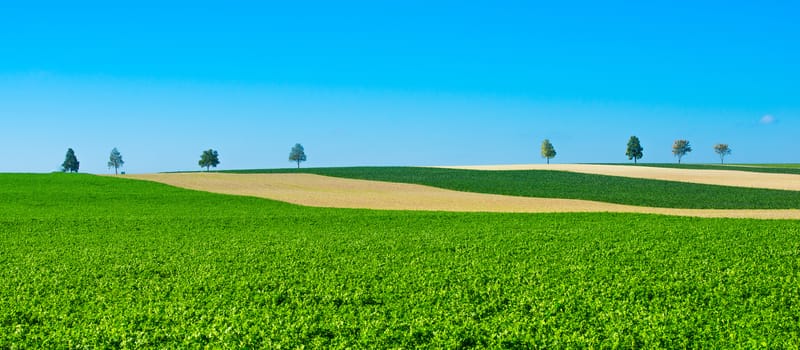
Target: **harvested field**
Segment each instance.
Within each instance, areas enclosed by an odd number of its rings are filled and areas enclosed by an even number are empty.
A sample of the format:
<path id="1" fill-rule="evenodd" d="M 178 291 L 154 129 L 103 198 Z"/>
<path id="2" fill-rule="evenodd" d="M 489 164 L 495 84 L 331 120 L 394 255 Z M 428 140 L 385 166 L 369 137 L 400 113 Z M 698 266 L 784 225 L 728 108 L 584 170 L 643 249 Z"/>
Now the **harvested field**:
<path id="1" fill-rule="evenodd" d="M 420 185 L 338 178 L 309 174 L 234 174 L 212 173 L 175 173 L 163 174 L 126 175 L 126 178 L 154 181 L 184 188 L 218 193 L 260 197 L 302 205 L 318 207 L 439 211 L 478 212 L 521 212 L 532 213 L 555 212 L 601 212 L 646 213 L 683 216 L 775 219 L 800 219 L 800 210 L 795 209 L 781 210 L 737 210 L 653 208 L 580 200 L 520 197 L 455 191 Z"/>
<path id="2" fill-rule="evenodd" d="M 571 164 L 519 164 L 515 165 L 456 166 L 442 166 L 436 168 L 462 169 L 469 170 L 550 170 L 635 178 L 685 182 L 703 184 L 743 187 L 800 191 L 800 175 L 750 172 L 733 170 L 704 170 L 665 168 L 642 166 L 611 165 Z"/>

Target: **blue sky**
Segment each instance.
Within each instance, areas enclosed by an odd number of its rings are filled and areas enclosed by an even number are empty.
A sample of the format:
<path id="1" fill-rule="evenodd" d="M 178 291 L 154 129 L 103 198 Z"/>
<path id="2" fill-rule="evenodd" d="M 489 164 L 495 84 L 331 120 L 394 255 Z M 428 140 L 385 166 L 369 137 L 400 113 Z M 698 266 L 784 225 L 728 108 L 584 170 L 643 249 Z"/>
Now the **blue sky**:
<path id="1" fill-rule="evenodd" d="M 60 2 L 11 0 L 0 3 L 0 127 L 1 171 L 56 171 L 69 147 L 75 149 L 83 172 L 106 173 L 109 150 L 119 147 L 129 173 L 196 169 L 201 151 L 212 147 L 220 152 L 220 169 L 289 167 L 288 152 L 297 141 L 305 146 L 309 159 L 303 166 L 485 164 L 543 162 L 538 152 L 541 139 L 550 138 L 559 153 L 554 162 L 624 162 L 627 137 L 637 135 L 643 143 L 646 162 L 673 162 L 669 147 L 676 138 L 688 139 L 695 150 L 683 162 L 702 163 L 717 161 L 711 146 L 719 141 L 731 144 L 731 162 L 800 162 L 796 138 L 800 129 L 800 6 L 787 2 L 565 1 L 556 3 L 518 2 L 394 1 L 284 2 L 244 1 L 217 2 L 91 1 Z"/>

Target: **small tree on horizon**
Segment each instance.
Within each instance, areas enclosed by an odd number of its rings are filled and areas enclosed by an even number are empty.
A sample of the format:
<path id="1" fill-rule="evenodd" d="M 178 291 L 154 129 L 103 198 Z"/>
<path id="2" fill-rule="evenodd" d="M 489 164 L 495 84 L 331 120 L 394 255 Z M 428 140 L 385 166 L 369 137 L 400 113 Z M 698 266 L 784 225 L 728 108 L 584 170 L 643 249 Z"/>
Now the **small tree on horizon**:
<path id="1" fill-rule="evenodd" d="M 304 162 L 307 158 L 302 145 L 298 143 L 291 149 L 289 157 L 289 161 L 296 162 L 297 164 L 297 168 L 300 168 L 300 162 Z"/>
<path id="2" fill-rule="evenodd" d="M 79 162 L 72 148 L 68 148 L 65 158 L 64 162 L 62 163 L 61 168 L 62 172 L 71 172 L 69 173 L 75 172 L 77 173 L 79 169 Z"/>
<path id="3" fill-rule="evenodd" d="M 555 157 L 557 153 L 549 139 L 544 139 L 541 145 L 541 157 L 546 158 L 547 164 L 549 164 L 549 160 Z"/>
<path id="4" fill-rule="evenodd" d="M 641 146 L 639 138 L 635 136 L 631 136 L 628 142 L 627 147 L 626 155 L 629 160 L 634 160 L 634 163 L 637 164 L 637 160 L 643 158 L 643 147 Z"/>
<path id="5" fill-rule="evenodd" d="M 731 149 L 730 149 L 728 144 L 717 143 L 714 147 L 713 146 L 715 152 L 719 155 L 721 160 L 721 164 L 724 164 L 724 157 L 731 154 Z"/>
<path id="6" fill-rule="evenodd" d="M 215 167 L 220 163 L 219 158 L 218 151 L 211 149 L 203 151 L 201 158 L 198 163 L 200 167 L 205 167 L 209 173 L 211 167 Z"/>
<path id="7" fill-rule="evenodd" d="M 110 168 L 114 167 L 115 171 L 115 175 L 119 174 L 118 173 L 118 169 L 123 166 L 124 162 L 122 158 L 121 154 L 115 146 L 111 151 L 108 164 L 109 169 Z"/>
<path id="8" fill-rule="evenodd" d="M 692 151 L 689 141 L 681 139 L 675 140 L 672 148 L 672 152 L 674 156 L 678 157 L 678 164 L 682 163 L 680 159 L 688 153 Z"/>

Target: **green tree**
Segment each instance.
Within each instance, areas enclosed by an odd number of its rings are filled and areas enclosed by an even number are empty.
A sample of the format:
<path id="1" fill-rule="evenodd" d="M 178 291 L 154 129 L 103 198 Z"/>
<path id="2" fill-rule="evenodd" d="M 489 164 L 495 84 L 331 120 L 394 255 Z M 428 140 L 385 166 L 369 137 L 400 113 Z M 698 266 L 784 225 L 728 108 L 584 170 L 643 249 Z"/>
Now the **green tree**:
<path id="1" fill-rule="evenodd" d="M 219 155 L 217 151 L 212 149 L 204 150 L 198 163 L 200 167 L 205 167 L 207 170 L 207 172 L 210 171 L 210 167 L 215 167 L 220 163 L 219 159 Z"/>
<path id="2" fill-rule="evenodd" d="M 111 150 L 108 166 L 110 168 L 114 167 L 115 171 L 115 174 L 118 174 L 118 169 L 123 166 L 124 162 L 121 154 L 116 147 Z"/>
<path id="3" fill-rule="evenodd" d="M 546 158 L 547 162 L 547 164 L 549 164 L 549 160 L 555 157 L 557 153 L 556 152 L 553 145 L 552 144 L 549 140 L 550 139 L 546 139 L 542 141 L 541 150 L 541 154 L 543 158 Z"/>
<path id="4" fill-rule="evenodd" d="M 79 168 L 79 162 L 72 148 L 68 148 L 65 159 L 61 166 L 62 168 L 62 172 L 78 172 Z"/>
<path id="5" fill-rule="evenodd" d="M 297 164 L 297 168 L 301 167 L 300 166 L 300 162 L 306 161 L 307 158 L 302 145 L 298 143 L 291 149 L 289 157 L 289 161 L 296 162 Z"/>
<path id="6" fill-rule="evenodd" d="M 672 148 L 672 152 L 674 156 L 678 157 L 678 162 L 680 165 L 681 159 L 683 156 L 692 151 L 689 141 L 681 139 L 674 141 Z"/>
<path id="7" fill-rule="evenodd" d="M 643 156 L 643 147 L 641 146 L 639 138 L 636 136 L 631 136 L 628 142 L 627 147 L 626 155 L 629 160 L 634 160 L 635 165 L 638 159 L 641 159 Z"/>
<path id="8" fill-rule="evenodd" d="M 721 164 L 724 164 L 724 157 L 731 154 L 731 149 L 730 149 L 728 144 L 724 144 L 720 143 L 714 146 L 714 151 L 719 155 L 721 160 Z"/>

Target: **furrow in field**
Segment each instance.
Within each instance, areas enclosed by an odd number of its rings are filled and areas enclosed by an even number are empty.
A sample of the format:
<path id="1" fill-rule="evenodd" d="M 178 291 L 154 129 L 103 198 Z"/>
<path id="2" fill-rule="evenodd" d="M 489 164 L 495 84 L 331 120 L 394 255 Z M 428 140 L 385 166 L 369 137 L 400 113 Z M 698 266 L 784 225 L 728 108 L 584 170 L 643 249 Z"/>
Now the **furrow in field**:
<path id="1" fill-rule="evenodd" d="M 800 191 L 800 175 L 771 173 L 761 173 L 733 170 L 713 170 L 662 168 L 658 167 L 617 165 L 565 164 L 519 164 L 515 165 L 453 166 L 441 166 L 436 168 L 501 171 L 506 170 L 543 170 L 566 171 L 580 173 L 648 179 L 685 182 L 703 184 L 742 187 L 785 190 Z"/>
<path id="2" fill-rule="evenodd" d="M 582 200 L 522 197 L 454 191 L 421 185 L 339 178 L 310 174 L 236 174 L 211 173 L 177 173 L 173 174 L 156 174 L 126 175 L 127 178 L 154 181 L 184 188 L 227 194 L 261 197 L 307 206 L 345 208 L 472 212 L 518 212 L 533 213 L 556 212 L 601 212 L 646 213 L 683 216 L 774 219 L 800 219 L 800 210 L 795 209 L 779 210 L 740 210 L 652 208 Z"/>

